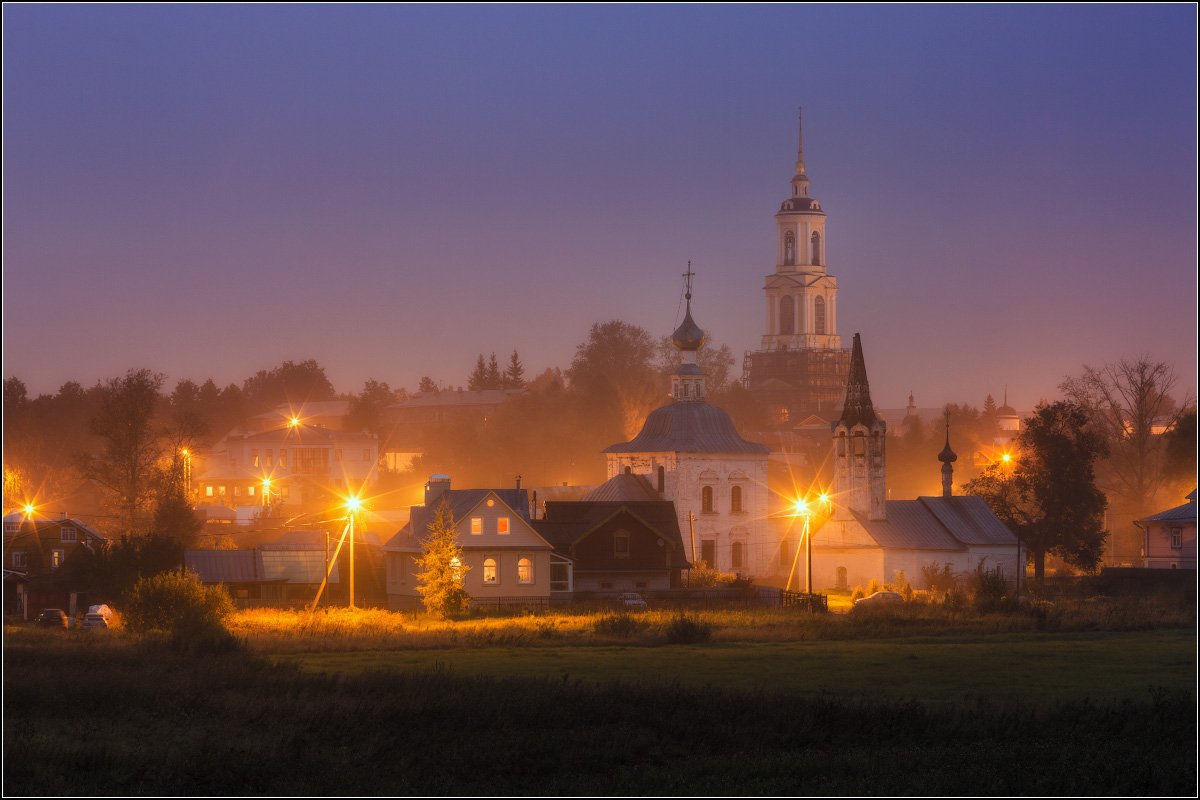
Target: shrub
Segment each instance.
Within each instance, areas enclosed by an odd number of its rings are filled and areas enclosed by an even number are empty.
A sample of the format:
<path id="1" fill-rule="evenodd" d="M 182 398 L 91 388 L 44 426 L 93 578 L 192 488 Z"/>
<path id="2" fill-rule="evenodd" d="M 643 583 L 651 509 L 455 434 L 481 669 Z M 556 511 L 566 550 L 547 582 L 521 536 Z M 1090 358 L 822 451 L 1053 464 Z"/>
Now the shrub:
<path id="1" fill-rule="evenodd" d="M 967 598 L 964 593 L 957 589 L 951 588 L 944 594 L 943 604 L 946 608 L 952 611 L 959 611 L 965 609 L 967 602 Z"/>
<path id="2" fill-rule="evenodd" d="M 949 563 L 944 563 L 940 566 L 934 562 L 922 566 L 921 571 L 927 588 L 933 591 L 942 592 L 947 592 L 955 588 L 956 580 Z"/>
<path id="3" fill-rule="evenodd" d="M 593 625 L 593 629 L 596 634 L 624 638 L 628 638 L 633 636 L 645 627 L 645 622 L 625 613 L 608 613 L 600 616 Z"/>
<path id="4" fill-rule="evenodd" d="M 894 580 L 886 586 L 886 589 L 900 593 L 906 601 L 910 601 L 913 596 L 913 590 L 903 570 L 898 570 Z"/>
<path id="5" fill-rule="evenodd" d="M 1004 609 L 1012 604 L 1008 595 L 1008 584 L 1002 569 L 999 565 L 992 569 L 986 569 L 981 562 L 970 576 L 970 585 L 973 606 L 977 611 L 988 612 Z"/>
<path id="6" fill-rule="evenodd" d="M 225 630 L 224 621 L 234 610 L 233 602 L 222 586 L 207 587 L 203 584 L 196 573 L 189 570 L 167 571 L 151 577 L 139 579 L 127 597 L 124 615 L 125 624 L 134 632 L 162 631 L 183 634 L 190 632 Z"/>
<path id="7" fill-rule="evenodd" d="M 860 586 L 855 586 L 850 598 L 852 602 L 856 600 L 860 599 L 865 596 L 864 589 Z"/>
<path id="8" fill-rule="evenodd" d="M 712 632 L 712 625 L 701 620 L 681 614 L 672 619 L 665 629 L 666 642 L 673 644 L 692 644 L 705 642 L 710 639 Z"/>
<path id="9" fill-rule="evenodd" d="M 873 577 L 868 583 L 864 591 L 865 596 L 869 596 L 883 590 L 884 587 L 875 579 Z"/>

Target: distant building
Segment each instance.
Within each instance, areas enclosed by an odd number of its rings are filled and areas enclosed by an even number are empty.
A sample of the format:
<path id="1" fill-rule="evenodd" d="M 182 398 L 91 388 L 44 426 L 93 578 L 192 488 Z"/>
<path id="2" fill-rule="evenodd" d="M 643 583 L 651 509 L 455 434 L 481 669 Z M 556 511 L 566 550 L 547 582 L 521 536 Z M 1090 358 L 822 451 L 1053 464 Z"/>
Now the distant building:
<path id="1" fill-rule="evenodd" d="M 672 378 L 672 402 L 651 412 L 635 439 L 606 447 L 608 478 L 624 474 L 642 476 L 661 499 L 674 502 L 679 528 L 686 546 L 686 560 L 694 564 L 701 561 L 720 570 L 760 575 L 771 568 L 773 555 L 778 544 L 768 517 L 768 446 L 744 440 L 725 411 L 706 402 L 706 377 L 697 364 L 697 352 L 706 336 L 691 318 L 690 271 L 686 315 L 671 339 L 680 354 L 680 364 Z"/>
<path id="2" fill-rule="evenodd" d="M 801 125 L 791 194 L 776 213 L 776 271 L 766 277 L 766 328 L 759 351 L 746 353 L 743 368 L 743 383 L 763 405 L 772 426 L 789 428 L 812 413 L 829 417 L 840 407 L 850 358 L 837 333 L 837 279 L 827 271 L 825 227 L 826 215 L 817 199 L 810 197 L 803 153 L 803 134 Z"/>
<path id="3" fill-rule="evenodd" d="M 107 538 L 80 520 L 68 517 L 50 519 L 29 517 L 17 511 L 3 518 L 3 571 L 5 607 L 26 613 L 48 607 L 68 608 L 69 593 L 75 589 L 62 580 L 59 570 L 82 550 L 96 552 L 107 544 Z"/>
<path id="4" fill-rule="evenodd" d="M 1023 552 L 1015 536 L 979 497 L 952 496 L 952 463 L 958 459 L 947 440 L 939 459 L 942 463 L 942 496 L 902 500 L 887 500 L 886 458 L 887 424 L 873 409 L 860 339 L 855 334 L 844 409 L 834 428 L 834 486 L 830 518 L 812 519 L 813 589 L 818 591 L 831 588 L 847 589 L 874 579 L 883 584 L 894 581 L 901 570 L 914 586 L 921 589 L 922 568 L 948 565 L 955 574 L 969 573 L 981 565 L 986 569 L 999 568 L 1014 587 L 1024 573 Z"/>
<path id="5" fill-rule="evenodd" d="M 1135 525 L 1143 531 L 1144 535 L 1142 566 L 1147 568 L 1168 569 L 1196 569 L 1197 513 L 1196 489 L 1187 495 L 1187 503 L 1135 521 Z"/>
<path id="6" fill-rule="evenodd" d="M 523 393 L 526 389 L 497 389 L 479 390 L 448 389 L 437 391 L 417 392 L 402 402 L 390 406 L 383 411 L 389 428 L 383 455 L 383 466 L 392 472 L 411 468 L 414 460 L 423 453 L 429 435 L 443 425 L 462 425 L 486 423 L 503 403 L 513 396 Z"/>

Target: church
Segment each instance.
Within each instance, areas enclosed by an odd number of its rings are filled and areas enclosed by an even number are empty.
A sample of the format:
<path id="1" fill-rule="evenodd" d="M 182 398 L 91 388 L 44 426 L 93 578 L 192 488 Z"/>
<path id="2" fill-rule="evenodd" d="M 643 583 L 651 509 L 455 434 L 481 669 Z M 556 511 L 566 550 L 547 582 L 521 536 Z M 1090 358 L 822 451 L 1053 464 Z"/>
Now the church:
<path id="1" fill-rule="evenodd" d="M 765 277 L 766 324 L 759 351 L 746 353 L 743 368 L 743 383 L 766 409 L 769 424 L 777 428 L 791 428 L 813 415 L 829 421 L 841 405 L 850 358 L 837 333 L 837 279 L 827 269 L 826 215 L 819 201 L 809 195 L 809 183 L 804 160 L 802 119 L 799 128 L 797 157 L 789 197 L 784 200 L 775 216 L 775 272 Z"/>
<path id="2" fill-rule="evenodd" d="M 1013 533 L 1000 521 L 980 497 L 953 495 L 953 463 L 958 459 L 950 445 L 948 427 L 946 443 L 938 457 L 941 464 L 942 496 L 888 501 L 886 473 L 886 423 L 873 408 L 860 336 L 855 334 L 842 416 L 833 425 L 834 480 L 831 515 L 822 525 L 814 521 L 812 537 L 812 574 L 814 591 L 864 586 L 872 579 L 886 583 L 896 580 L 900 571 L 916 588 L 923 588 L 922 568 L 948 565 L 955 575 L 971 573 L 981 566 L 988 571 L 999 568 L 1015 590 L 1024 571 L 1024 553 Z"/>
<path id="3" fill-rule="evenodd" d="M 644 477 L 662 499 L 673 501 L 687 560 L 695 565 L 701 561 L 723 571 L 761 576 L 773 573 L 772 558 L 778 548 L 778 537 L 769 520 L 768 463 L 769 447 L 744 440 L 725 411 L 707 402 L 706 379 L 696 356 L 706 337 L 694 320 L 691 313 L 691 272 L 689 267 L 684 320 L 671 336 L 681 360 L 672 378 L 672 401 L 650 413 L 637 437 L 605 448 L 608 478 L 624 474 Z"/>

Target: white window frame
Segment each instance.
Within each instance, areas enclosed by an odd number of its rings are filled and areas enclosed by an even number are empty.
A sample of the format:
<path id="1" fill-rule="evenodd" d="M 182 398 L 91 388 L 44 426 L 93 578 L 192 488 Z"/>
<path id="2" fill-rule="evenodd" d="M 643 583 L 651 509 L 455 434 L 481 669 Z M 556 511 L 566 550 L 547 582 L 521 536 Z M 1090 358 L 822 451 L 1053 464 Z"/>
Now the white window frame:
<path id="1" fill-rule="evenodd" d="M 13 551 L 11 555 L 12 559 L 12 569 L 28 569 L 28 553 L 25 551 Z"/>
<path id="2" fill-rule="evenodd" d="M 78 529 L 73 526 L 64 526 L 60 528 L 60 542 L 78 542 Z"/>
<path id="3" fill-rule="evenodd" d="M 534 561 L 529 555 L 521 555 L 517 561 L 517 573 L 518 583 L 524 585 L 529 585 L 535 583 L 534 566 Z M 521 573 L 523 564 L 528 566 L 528 577 L 523 579 Z"/>
<path id="4" fill-rule="evenodd" d="M 483 559 L 482 572 L 483 584 L 490 586 L 500 584 L 500 569 L 499 571 L 500 559 L 497 557 L 488 556 Z M 491 562 L 492 575 L 490 581 L 488 577 L 488 562 Z"/>
<path id="5" fill-rule="evenodd" d="M 483 531 L 483 521 L 482 517 L 470 517 L 470 535 L 482 535 Z"/>

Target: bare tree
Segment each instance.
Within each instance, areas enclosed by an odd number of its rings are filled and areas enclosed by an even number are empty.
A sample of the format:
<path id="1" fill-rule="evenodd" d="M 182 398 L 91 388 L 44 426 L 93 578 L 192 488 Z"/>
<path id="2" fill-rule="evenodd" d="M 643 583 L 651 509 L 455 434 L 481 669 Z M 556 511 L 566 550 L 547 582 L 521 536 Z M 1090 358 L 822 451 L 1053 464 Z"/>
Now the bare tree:
<path id="1" fill-rule="evenodd" d="M 1083 406 L 1087 411 L 1092 423 L 1106 439 L 1110 455 L 1103 465 L 1102 480 L 1106 489 L 1120 498 L 1127 512 L 1138 515 L 1152 511 L 1157 494 L 1166 477 L 1163 467 L 1165 442 L 1161 434 L 1154 431 L 1174 426 L 1181 409 L 1170 395 L 1177 382 L 1174 370 L 1166 362 L 1156 362 L 1144 355 L 1132 360 L 1126 360 L 1096 368 L 1085 365 L 1083 375 L 1066 378 L 1059 388 L 1068 399 Z"/>

